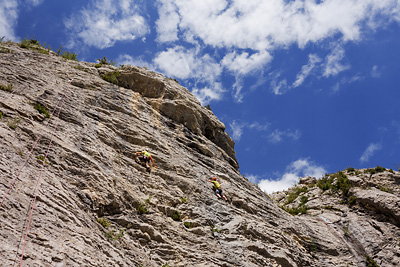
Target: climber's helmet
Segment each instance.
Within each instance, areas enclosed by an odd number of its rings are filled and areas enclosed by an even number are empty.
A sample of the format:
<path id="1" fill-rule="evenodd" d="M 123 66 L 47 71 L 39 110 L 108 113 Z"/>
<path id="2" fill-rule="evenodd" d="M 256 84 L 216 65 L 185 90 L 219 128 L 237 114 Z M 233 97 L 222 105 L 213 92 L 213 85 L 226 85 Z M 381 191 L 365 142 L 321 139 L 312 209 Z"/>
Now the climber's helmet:
<path id="1" fill-rule="evenodd" d="M 216 181 L 218 179 L 215 177 L 213 177 L 213 180 Z"/>

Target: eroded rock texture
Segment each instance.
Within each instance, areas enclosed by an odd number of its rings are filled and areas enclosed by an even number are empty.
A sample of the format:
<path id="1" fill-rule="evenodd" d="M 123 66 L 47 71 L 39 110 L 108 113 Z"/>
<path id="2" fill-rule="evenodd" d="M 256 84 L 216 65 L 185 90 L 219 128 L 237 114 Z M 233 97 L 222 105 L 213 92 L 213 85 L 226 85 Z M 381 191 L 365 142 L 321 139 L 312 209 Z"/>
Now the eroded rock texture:
<path id="1" fill-rule="evenodd" d="M 41 179 L 22 262 L 24 266 L 163 266 L 296 266 L 361 266 L 366 264 L 365 254 L 384 266 L 394 266 L 399 263 L 399 189 L 399 174 L 383 173 L 393 181 L 390 187 L 398 188 L 392 193 L 374 189 L 369 191 L 353 189 L 358 203 L 349 209 L 346 205 L 331 210 L 321 208 L 325 200 L 335 207 L 341 200 L 317 191 L 313 201 L 310 196 L 308 214 L 293 216 L 281 209 L 264 193 L 240 174 L 234 151 L 234 141 L 224 132 L 225 126 L 187 90 L 174 81 L 161 75 L 141 68 L 128 66 L 122 68 L 106 65 L 96 69 L 95 64 L 66 60 L 52 52 L 48 55 L 10 43 L 3 43 L 0 58 L 0 85 L 12 85 L 12 90 L 0 90 L 0 197 L 3 198 L 38 138 L 40 138 L 30 157 L 0 209 L 0 266 L 19 265 L 27 221 L 44 157 L 52 136 L 53 129 L 57 125 Z M 149 147 L 158 168 L 148 174 L 143 167 L 134 162 L 134 154 L 145 147 Z M 217 200 L 206 178 L 218 176 L 229 201 Z M 38 103 L 50 112 L 62 105 L 61 111 L 56 110 L 51 119 L 38 111 Z M 356 177 L 360 184 L 366 183 L 364 177 Z M 311 203 L 315 203 L 315 213 L 311 211 Z"/>

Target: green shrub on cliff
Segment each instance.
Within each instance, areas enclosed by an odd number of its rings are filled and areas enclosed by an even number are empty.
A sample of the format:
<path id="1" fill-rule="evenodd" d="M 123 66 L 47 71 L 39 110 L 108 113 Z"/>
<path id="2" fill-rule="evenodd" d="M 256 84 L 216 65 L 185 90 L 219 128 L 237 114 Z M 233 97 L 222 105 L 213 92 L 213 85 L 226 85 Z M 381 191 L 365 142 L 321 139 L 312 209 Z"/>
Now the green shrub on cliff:
<path id="1" fill-rule="evenodd" d="M 116 71 L 110 72 L 103 75 L 102 78 L 107 81 L 116 85 L 118 85 L 119 84 L 118 79 L 121 74 L 118 70 Z"/>

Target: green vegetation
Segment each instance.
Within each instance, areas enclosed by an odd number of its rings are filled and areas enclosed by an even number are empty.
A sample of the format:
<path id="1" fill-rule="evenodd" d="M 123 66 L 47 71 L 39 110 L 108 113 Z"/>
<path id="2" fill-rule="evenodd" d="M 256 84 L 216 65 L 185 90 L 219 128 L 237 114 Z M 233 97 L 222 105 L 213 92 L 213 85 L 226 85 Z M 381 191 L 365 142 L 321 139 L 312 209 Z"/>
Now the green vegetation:
<path id="1" fill-rule="evenodd" d="M 215 232 L 220 233 L 222 230 L 215 227 L 213 226 L 215 225 L 211 225 L 210 228 L 211 232 Z"/>
<path id="2" fill-rule="evenodd" d="M 300 187 L 296 186 L 296 187 L 292 189 L 292 190 L 289 194 L 286 200 L 285 205 L 289 204 L 295 201 L 300 194 L 308 191 L 308 188 L 306 187 Z"/>
<path id="3" fill-rule="evenodd" d="M 292 215 L 305 214 L 307 213 L 308 207 L 305 205 L 300 205 L 297 207 L 290 208 L 285 206 L 280 206 L 280 208 L 281 208 L 287 212 Z"/>
<path id="4" fill-rule="evenodd" d="M 0 111 L 0 118 L 1 120 L 4 116 L 2 111 Z"/>
<path id="5" fill-rule="evenodd" d="M 149 209 L 148 204 L 149 203 L 138 202 L 137 212 L 139 215 L 146 214 L 149 212 L 148 207 Z"/>
<path id="6" fill-rule="evenodd" d="M 181 221 L 181 215 L 179 211 L 175 210 L 172 216 L 172 219 L 175 221 Z"/>
<path id="7" fill-rule="evenodd" d="M 340 191 L 342 196 L 347 197 L 349 192 L 349 190 L 351 187 L 350 181 L 348 179 L 347 175 L 346 175 L 341 171 L 338 172 L 330 175 L 326 175 L 322 178 L 317 181 L 317 185 L 320 189 L 324 191 L 329 190 L 336 192 Z M 335 181 L 335 177 L 336 179 L 336 184 Z"/>
<path id="8" fill-rule="evenodd" d="M 11 53 L 13 52 L 9 49 L 5 47 L 0 47 L 0 53 Z"/>
<path id="9" fill-rule="evenodd" d="M 13 89 L 13 84 L 11 83 L 7 84 L 9 85 L 4 85 L 0 84 L 0 90 L 7 91 L 7 92 L 11 92 Z"/>
<path id="10" fill-rule="evenodd" d="M 379 267 L 379 266 L 373 259 L 373 258 L 367 255 L 365 256 L 366 262 L 366 266 L 369 267 Z"/>
<path id="11" fill-rule="evenodd" d="M 301 196 L 300 200 L 300 204 L 298 205 L 305 205 L 308 201 L 308 196 L 302 195 L 304 196 Z"/>
<path id="12" fill-rule="evenodd" d="M 66 59 L 71 60 L 78 61 L 77 58 L 77 54 L 69 52 L 70 51 L 63 51 L 61 55 L 61 57 Z"/>
<path id="13" fill-rule="evenodd" d="M 205 107 L 204 105 L 205 108 L 211 111 L 212 111 L 212 110 L 209 104 L 208 103 Z"/>
<path id="14" fill-rule="evenodd" d="M 111 224 L 112 223 L 105 218 L 97 218 L 97 222 L 103 226 L 105 228 L 109 227 Z"/>
<path id="15" fill-rule="evenodd" d="M 37 159 L 42 162 L 44 161 L 46 165 L 47 164 L 48 165 L 49 164 L 46 160 L 45 162 L 45 157 L 43 155 L 39 155 L 35 157 L 37 158 Z"/>
<path id="16" fill-rule="evenodd" d="M 371 177 L 374 174 L 386 171 L 386 169 L 384 167 L 378 166 L 376 168 L 372 168 L 364 170 L 364 173 L 370 173 Z"/>
<path id="17" fill-rule="evenodd" d="M 183 203 L 187 203 L 188 202 L 188 198 L 186 197 L 180 197 L 180 198 L 182 202 Z"/>
<path id="18" fill-rule="evenodd" d="M 171 266 L 167 263 L 165 263 L 165 264 L 160 267 L 169 267 Z"/>
<path id="19" fill-rule="evenodd" d="M 117 234 L 115 230 L 105 231 L 104 232 L 105 236 L 109 239 L 114 240 L 118 240 L 124 236 L 126 229 L 122 228 L 120 228 L 118 233 Z"/>
<path id="20" fill-rule="evenodd" d="M 103 67 L 102 66 L 102 64 L 98 63 L 96 63 L 94 67 L 97 68 Z"/>
<path id="21" fill-rule="evenodd" d="M 185 227 L 189 229 L 191 228 L 191 222 L 185 221 L 184 224 Z"/>
<path id="22" fill-rule="evenodd" d="M 115 66 L 116 64 L 113 60 L 107 61 L 109 60 L 105 57 L 101 58 L 103 59 L 97 59 L 98 63 L 98 64 L 105 65 L 111 65 Z"/>
<path id="23" fill-rule="evenodd" d="M 343 231 L 345 236 L 348 237 L 349 235 L 349 222 L 346 223 L 348 224 L 343 225 L 342 228 Z"/>
<path id="24" fill-rule="evenodd" d="M 384 192 L 392 193 L 393 191 L 388 188 L 388 187 L 381 185 L 380 186 L 379 184 L 378 189 Z"/>
<path id="25" fill-rule="evenodd" d="M 117 69 L 116 71 L 110 72 L 103 75 L 102 78 L 107 81 L 116 85 L 118 85 L 119 84 L 118 79 L 121 74 Z"/>
<path id="26" fill-rule="evenodd" d="M 20 42 L 20 47 L 23 48 L 28 49 L 35 50 L 43 54 L 49 54 L 50 48 L 48 45 L 46 48 L 46 44 L 42 45 L 41 46 L 40 42 L 33 38 L 34 39 L 29 39 L 23 38 L 25 39 Z"/>
<path id="27" fill-rule="evenodd" d="M 166 78 L 173 81 L 174 81 L 179 84 L 179 81 L 174 78 L 168 77 Z"/>
<path id="28" fill-rule="evenodd" d="M 306 214 L 308 209 L 309 208 L 305 205 L 308 201 L 308 196 L 304 195 L 301 196 L 299 205 L 296 207 L 287 207 L 287 205 L 293 203 L 298 197 L 301 193 L 305 193 L 308 192 L 308 187 L 304 186 L 305 187 L 296 186 L 289 192 L 285 202 L 284 205 L 281 205 L 280 208 L 292 215 L 302 214 Z"/>
<path id="29" fill-rule="evenodd" d="M 20 118 L 15 118 L 10 120 L 7 122 L 7 126 L 14 130 L 18 127 L 19 124 L 22 119 L 23 118 L 18 117 Z"/>
<path id="30" fill-rule="evenodd" d="M 45 106 L 39 103 L 38 103 L 34 105 L 34 108 L 39 111 L 39 113 L 43 114 L 45 117 L 50 118 L 50 113 L 48 111 Z"/>
<path id="31" fill-rule="evenodd" d="M 78 61 L 77 58 L 77 54 L 73 53 L 72 53 L 68 51 L 63 50 L 63 48 L 61 45 L 60 47 L 57 51 L 57 55 L 61 56 L 63 58 L 70 60 Z"/>
<path id="32" fill-rule="evenodd" d="M 350 195 L 349 191 L 352 186 L 347 176 L 341 171 L 338 172 L 331 175 L 327 174 L 322 178 L 317 181 L 317 185 L 320 189 L 324 191 L 331 190 L 331 192 L 336 193 L 340 193 L 340 194 L 343 199 L 341 203 L 344 204 L 349 204 L 347 205 L 352 206 L 356 203 L 356 199 L 355 197 Z"/>
<path id="33" fill-rule="evenodd" d="M 356 197 L 351 195 L 351 196 L 348 197 L 347 202 L 347 203 L 350 207 L 356 204 L 357 200 L 357 199 Z"/>

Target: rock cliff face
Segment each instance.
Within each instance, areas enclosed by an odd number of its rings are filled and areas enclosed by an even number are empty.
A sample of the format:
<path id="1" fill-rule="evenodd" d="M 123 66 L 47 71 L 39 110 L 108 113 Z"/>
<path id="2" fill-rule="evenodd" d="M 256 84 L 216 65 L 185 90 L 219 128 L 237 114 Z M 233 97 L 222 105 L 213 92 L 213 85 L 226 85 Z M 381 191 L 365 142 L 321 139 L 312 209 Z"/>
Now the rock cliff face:
<path id="1" fill-rule="evenodd" d="M 303 183 L 288 191 L 268 196 L 239 173 L 232 139 L 224 132 L 225 127 L 210 111 L 202 107 L 193 95 L 175 81 L 138 67 L 125 66 L 121 68 L 67 60 L 52 52 L 42 54 L 40 49 L 24 49 L 14 43 L 0 43 L 0 50 L 0 156 L 0 196 L 2 200 L 13 183 L 12 189 L 0 207 L 0 266 L 9 266 L 19 264 L 24 243 L 23 266 L 350 266 L 365 266 L 369 260 L 386 267 L 400 265 L 399 214 L 400 173 L 384 171 L 374 174 L 357 171 L 345 173 L 350 190 L 342 192 L 340 176 L 326 177 L 324 190 L 311 178 L 303 179 Z M 148 174 L 144 167 L 134 161 L 135 153 L 148 146 L 158 167 Z M 228 202 L 217 199 L 206 179 L 217 175 L 228 198 Z M 26 243 L 24 239 L 33 200 L 37 195 Z M 43 160 L 50 142 L 50 149 L 40 176 Z M 49 119 L 46 112 L 54 111 L 53 116 Z M 39 190 L 34 191 L 41 176 Z M 305 215 L 297 212 L 305 209 Z"/>

